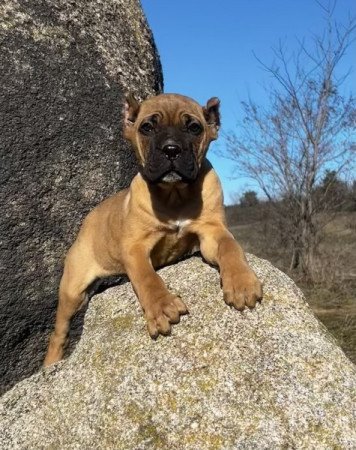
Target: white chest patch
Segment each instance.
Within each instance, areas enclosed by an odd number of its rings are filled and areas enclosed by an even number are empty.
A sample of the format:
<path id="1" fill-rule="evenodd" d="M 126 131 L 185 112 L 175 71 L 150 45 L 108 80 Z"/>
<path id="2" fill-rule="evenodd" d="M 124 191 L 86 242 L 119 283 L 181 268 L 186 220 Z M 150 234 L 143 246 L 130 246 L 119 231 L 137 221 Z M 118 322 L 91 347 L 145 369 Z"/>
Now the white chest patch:
<path id="1" fill-rule="evenodd" d="M 180 219 L 173 222 L 171 222 L 170 227 L 179 233 L 181 233 L 191 222 L 191 220 L 189 219 Z"/>

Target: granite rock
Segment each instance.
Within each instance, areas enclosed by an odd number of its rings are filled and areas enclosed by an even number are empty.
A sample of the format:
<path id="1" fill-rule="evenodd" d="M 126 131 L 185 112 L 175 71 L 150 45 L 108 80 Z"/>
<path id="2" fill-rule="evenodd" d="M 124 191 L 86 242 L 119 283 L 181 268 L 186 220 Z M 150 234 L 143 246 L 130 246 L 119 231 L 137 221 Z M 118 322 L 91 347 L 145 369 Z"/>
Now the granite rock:
<path id="1" fill-rule="evenodd" d="M 301 292 L 289 278 L 266 261 L 249 256 L 250 263 L 264 284 L 264 301 L 255 309 L 240 313 L 224 305 L 217 270 L 194 257 L 159 271 L 171 291 L 179 293 L 191 312 L 174 326 L 171 336 L 151 340 L 147 333 L 144 318 L 129 282 L 93 297 L 86 314 L 82 338 L 69 358 L 21 382 L 3 396 L 0 405 L 0 448 L 5 449 L 192 449 L 356 449 L 355 407 L 356 383 L 355 366 L 350 362 L 325 328 L 314 316 Z"/>
<path id="2" fill-rule="evenodd" d="M 2 287 L 0 301 L 1 354 L 0 392 L 35 371 L 41 363 L 47 343 L 47 336 L 52 326 L 63 257 L 78 230 L 83 216 L 103 198 L 127 186 L 137 169 L 133 152 L 122 137 L 122 109 L 124 92 L 133 91 L 139 99 L 161 92 L 163 83 L 160 63 L 152 36 L 138 0 L 2 0 L 0 6 L 0 68 L 0 191 L 2 210 L 0 217 L 0 278 Z"/>

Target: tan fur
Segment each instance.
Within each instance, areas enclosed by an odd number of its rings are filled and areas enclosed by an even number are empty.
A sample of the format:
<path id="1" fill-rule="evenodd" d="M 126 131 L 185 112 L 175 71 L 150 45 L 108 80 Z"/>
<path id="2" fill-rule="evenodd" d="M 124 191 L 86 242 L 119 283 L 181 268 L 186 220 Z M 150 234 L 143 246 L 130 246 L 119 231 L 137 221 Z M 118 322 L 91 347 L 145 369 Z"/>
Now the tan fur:
<path id="1" fill-rule="evenodd" d="M 86 289 L 97 278 L 117 274 L 127 274 L 137 295 L 145 314 L 149 333 L 154 338 L 161 334 L 169 334 L 172 324 L 179 322 L 180 315 L 187 313 L 187 308 L 181 299 L 169 292 L 154 268 L 173 262 L 199 247 L 204 258 L 209 262 L 219 266 L 225 302 L 240 310 L 246 306 L 253 307 L 262 296 L 261 285 L 253 271 L 248 266 L 243 251 L 226 228 L 221 185 L 217 176 L 205 156 L 210 141 L 216 138 L 217 128 L 205 121 L 203 108 L 184 96 L 163 95 L 144 101 L 140 108 L 139 118 L 157 111 L 169 123 L 179 123 L 181 115 L 188 111 L 204 123 L 206 127 L 197 150 L 201 165 L 199 175 L 195 182 L 190 184 L 179 183 L 149 185 L 139 173 L 133 180 L 129 189 L 120 192 L 102 202 L 86 217 L 76 240 L 67 255 L 60 287 L 55 329 L 51 336 L 49 346 L 44 365 L 48 366 L 62 358 L 68 333 L 70 320 L 87 299 Z M 145 162 L 145 141 L 139 136 L 136 123 L 126 123 L 125 135 L 132 142 L 139 160 Z M 127 116 L 131 111 L 127 107 Z"/>

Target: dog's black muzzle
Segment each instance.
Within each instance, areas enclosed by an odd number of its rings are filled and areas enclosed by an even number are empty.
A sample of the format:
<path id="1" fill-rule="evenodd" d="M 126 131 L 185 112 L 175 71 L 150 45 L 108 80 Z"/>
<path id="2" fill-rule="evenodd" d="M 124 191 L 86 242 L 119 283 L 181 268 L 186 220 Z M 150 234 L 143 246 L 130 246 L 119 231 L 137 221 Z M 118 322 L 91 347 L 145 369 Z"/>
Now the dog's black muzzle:
<path id="1" fill-rule="evenodd" d="M 141 173 L 147 181 L 153 183 L 166 182 L 170 183 L 180 181 L 188 183 L 194 182 L 198 174 L 198 165 L 194 150 L 192 143 L 182 134 L 181 139 L 171 136 L 166 135 L 164 139 L 160 139 L 159 135 L 152 139 L 150 149 L 148 153 L 145 165 L 141 169 Z"/>

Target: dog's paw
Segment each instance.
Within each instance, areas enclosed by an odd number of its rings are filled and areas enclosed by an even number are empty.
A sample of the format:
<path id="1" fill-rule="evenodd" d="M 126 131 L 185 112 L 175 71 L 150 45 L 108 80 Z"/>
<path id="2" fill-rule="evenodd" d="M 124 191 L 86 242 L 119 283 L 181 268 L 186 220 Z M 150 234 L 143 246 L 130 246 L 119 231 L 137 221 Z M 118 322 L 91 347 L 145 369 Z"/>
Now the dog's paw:
<path id="1" fill-rule="evenodd" d="M 147 322 L 148 332 L 153 339 L 157 338 L 159 334 L 165 335 L 169 335 L 171 331 L 171 324 L 177 324 L 180 320 L 180 315 L 188 314 L 188 309 L 182 300 L 178 297 L 168 292 L 165 295 L 150 302 L 145 308 L 145 315 Z"/>
<path id="2" fill-rule="evenodd" d="M 255 274 L 250 268 L 241 272 L 237 270 L 226 273 L 222 277 L 222 283 L 224 300 L 228 305 L 233 307 L 240 311 L 244 310 L 245 306 L 249 308 L 254 308 L 257 301 L 261 301 L 263 296 L 262 285 Z"/>

